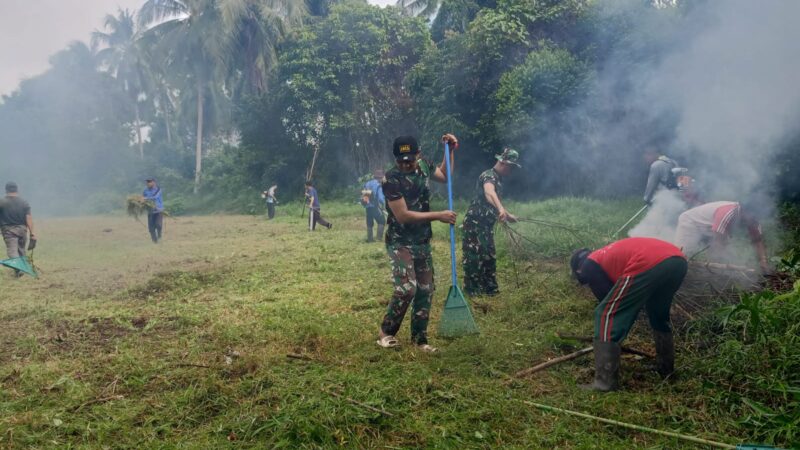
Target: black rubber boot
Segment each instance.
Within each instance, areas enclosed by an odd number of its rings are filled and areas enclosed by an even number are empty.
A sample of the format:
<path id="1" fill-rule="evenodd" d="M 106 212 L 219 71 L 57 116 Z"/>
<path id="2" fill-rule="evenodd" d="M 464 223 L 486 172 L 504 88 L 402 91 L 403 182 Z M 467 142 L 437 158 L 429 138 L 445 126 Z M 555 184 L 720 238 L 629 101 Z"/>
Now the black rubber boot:
<path id="1" fill-rule="evenodd" d="M 374 242 L 373 233 L 373 229 L 372 227 L 368 227 L 367 232 L 367 242 Z"/>
<path id="2" fill-rule="evenodd" d="M 594 342 L 595 372 L 594 382 L 590 385 L 586 385 L 581 387 L 605 392 L 618 390 L 619 386 L 619 372 L 621 352 L 621 348 L 619 344 L 614 342 L 602 342 L 595 338 Z"/>
<path id="3" fill-rule="evenodd" d="M 672 332 L 666 332 L 654 331 L 653 333 L 655 342 L 656 356 L 656 370 L 662 378 L 666 378 L 673 374 L 674 370 L 674 364 L 675 354 L 673 336 Z"/>

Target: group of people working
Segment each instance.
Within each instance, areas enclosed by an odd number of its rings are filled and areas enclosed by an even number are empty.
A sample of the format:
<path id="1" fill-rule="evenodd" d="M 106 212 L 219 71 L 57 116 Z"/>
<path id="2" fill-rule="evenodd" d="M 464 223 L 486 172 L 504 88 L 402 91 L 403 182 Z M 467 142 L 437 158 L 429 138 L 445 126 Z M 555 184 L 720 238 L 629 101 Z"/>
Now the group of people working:
<path id="1" fill-rule="evenodd" d="M 679 215 L 673 242 L 645 237 L 636 237 L 619 240 L 595 251 L 585 248 L 574 251 L 569 264 L 574 276 L 581 284 L 588 285 L 599 302 L 594 310 L 594 334 L 595 378 L 590 387 L 602 391 L 616 390 L 619 386 L 619 373 L 622 342 L 630 331 L 641 309 L 645 308 L 653 334 L 656 352 L 656 370 L 664 379 L 674 372 L 675 349 L 670 320 L 671 304 L 688 271 L 688 256 L 693 256 L 709 248 L 709 259 L 725 261 L 731 236 L 736 229 L 747 229 L 762 271 L 769 270 L 761 227 L 757 220 L 736 201 L 701 202 L 702 195 L 691 189 L 692 181 L 686 174 L 688 169 L 678 167 L 674 159 L 649 153 L 646 157 L 651 164 L 644 200 L 647 207 L 652 206 L 656 191 L 661 188 L 679 191 L 688 209 Z"/>
<path id="2" fill-rule="evenodd" d="M 388 217 L 385 241 L 392 265 L 393 294 L 380 328 L 377 344 L 388 349 L 400 345 L 396 337 L 407 310 L 411 306 L 411 340 L 419 349 L 429 352 L 438 351 L 428 343 L 427 329 L 434 286 L 432 258 L 431 254 L 432 222 L 436 221 L 456 225 L 457 214 L 451 210 L 430 211 L 431 182 L 447 183 L 446 159 L 437 165 L 423 156 L 415 137 L 402 135 L 393 142 L 393 155 L 397 164 L 384 175 L 381 185 Z M 465 291 L 472 295 L 495 295 L 499 293 L 496 277 L 496 259 L 493 231 L 496 220 L 513 221 L 517 219 L 505 209 L 501 201 L 503 177 L 508 176 L 514 168 L 520 167 L 518 152 L 507 148 L 498 156 L 494 166 L 480 175 L 476 187 L 476 195 L 469 207 L 462 225 L 463 233 L 462 246 L 464 255 L 462 262 L 465 274 Z M 450 159 L 451 175 L 455 167 L 455 157 L 460 143 L 453 134 L 446 134 L 441 138 L 451 149 Z"/>
<path id="3" fill-rule="evenodd" d="M 763 269 L 768 268 L 760 226 L 755 219 L 743 211 L 739 203 L 726 201 L 701 204 L 696 193 L 683 193 L 689 209 L 680 215 L 674 243 L 647 237 L 636 237 L 619 240 L 594 251 L 587 248 L 576 250 L 569 261 L 572 272 L 579 283 L 588 285 L 598 301 L 594 315 L 595 380 L 588 388 L 603 391 L 618 389 L 621 343 L 630 331 L 641 310 L 645 309 L 654 334 L 657 372 L 665 378 L 674 372 L 675 349 L 670 322 L 671 304 L 688 271 L 687 253 L 708 240 L 712 258 L 718 257 L 725 249 L 733 229 L 745 227 L 748 231 Z M 398 347 L 397 334 L 407 310 L 411 307 L 411 342 L 421 350 L 431 352 L 438 351 L 428 343 L 427 329 L 434 286 L 433 267 L 430 244 L 432 221 L 456 224 L 456 213 L 448 210 L 434 211 L 430 209 L 430 181 L 447 183 L 446 160 L 437 165 L 422 156 L 418 143 L 412 136 L 403 136 L 396 139 L 392 148 L 396 165 L 385 174 L 380 185 L 388 216 L 385 242 L 392 262 L 393 294 L 380 327 L 377 345 L 387 348 Z M 496 295 L 499 291 L 496 275 L 496 260 L 493 229 L 497 222 L 514 222 L 518 219 L 504 208 L 502 201 L 503 179 L 519 166 L 519 153 L 506 148 L 497 158 L 497 163 L 479 176 L 474 197 L 462 222 L 462 242 L 464 278 L 464 292 L 471 295 Z M 686 190 L 691 181 L 674 160 L 663 156 L 652 158 L 644 200 L 650 206 L 656 191 L 661 188 Z M 450 133 L 441 138 L 452 148 L 450 166 L 455 167 L 454 155 L 459 141 Z"/>
<path id="4" fill-rule="evenodd" d="M 671 303 L 688 270 L 687 255 L 696 253 L 706 243 L 712 258 L 723 258 L 732 232 L 739 227 L 747 230 L 763 270 L 769 268 L 759 222 L 736 201 L 701 203 L 697 194 L 683 196 L 690 208 L 679 216 L 674 242 L 645 237 L 624 238 L 594 251 L 584 248 L 575 251 L 570 260 L 571 271 L 580 284 L 588 285 L 598 301 L 594 314 L 595 379 L 590 388 L 605 391 L 618 389 L 621 344 L 631 329 L 641 309 L 645 309 L 654 334 L 657 372 L 665 378 L 673 373 L 675 353 L 670 321 Z M 423 156 L 418 142 L 411 136 L 400 136 L 393 143 L 394 166 L 386 172 L 377 169 L 363 188 L 361 203 L 366 210 L 367 240 L 374 241 L 373 226 L 378 225 L 378 236 L 383 236 L 391 262 L 393 293 L 380 327 L 377 345 L 387 348 L 399 346 L 397 335 L 407 310 L 411 307 L 411 342 L 422 351 L 433 352 L 438 350 L 429 344 L 427 330 L 435 283 L 431 249 L 432 221 L 456 225 L 457 213 L 449 210 L 430 211 L 431 182 L 446 183 L 448 175 L 444 158 L 438 165 Z M 473 198 L 462 223 L 464 292 L 473 295 L 498 295 L 494 230 L 495 223 L 518 221 L 502 204 L 503 180 L 520 167 L 518 151 L 505 149 L 496 158 L 496 163 L 478 177 Z M 10 182 L 5 185 L 6 196 L 0 200 L 0 227 L 9 258 L 24 257 L 26 249 L 36 244 L 30 204 L 19 197 L 17 184 Z M 669 157 L 652 157 L 644 201 L 649 207 L 658 188 L 685 190 L 689 183 L 685 170 Z M 157 243 L 162 237 L 164 207 L 162 192 L 155 179 L 148 178 L 141 198 L 149 203 L 148 228 L 153 242 Z M 305 182 L 305 195 L 309 212 L 309 230 L 313 231 L 318 223 L 329 229 L 333 226 L 321 217 L 318 193 L 311 182 Z M 455 135 L 446 134 L 441 138 L 452 150 L 449 163 L 452 173 L 459 144 Z M 277 185 L 264 192 L 270 219 L 274 217 Z"/>
<path id="5" fill-rule="evenodd" d="M 314 231 L 317 224 L 325 227 L 331 229 L 333 225 L 321 217 L 321 206 L 318 192 L 311 181 L 305 182 L 305 191 L 304 196 L 305 198 L 304 211 L 307 206 L 309 210 L 308 222 L 310 231 Z M 277 199 L 277 185 L 273 185 L 267 190 L 262 192 L 261 196 L 265 201 L 267 209 L 267 216 L 268 220 L 274 219 L 276 211 L 276 207 L 279 203 Z"/>

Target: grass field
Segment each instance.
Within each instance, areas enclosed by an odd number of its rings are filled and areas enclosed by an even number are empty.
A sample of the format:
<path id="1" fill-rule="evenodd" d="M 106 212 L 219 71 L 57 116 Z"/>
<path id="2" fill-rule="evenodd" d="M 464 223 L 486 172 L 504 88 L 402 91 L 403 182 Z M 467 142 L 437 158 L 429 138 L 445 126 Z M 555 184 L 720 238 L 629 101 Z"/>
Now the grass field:
<path id="1" fill-rule="evenodd" d="M 692 375 L 663 383 L 648 367 L 648 360 L 622 359 L 622 392 L 602 395 L 580 389 L 577 384 L 590 381 L 593 372 L 591 356 L 556 366 L 524 380 L 509 380 L 510 373 L 576 349 L 555 337 L 557 331 L 590 336 L 594 299 L 569 278 L 565 263 L 568 250 L 576 246 L 600 243 L 636 209 L 636 204 L 563 199 L 511 207 L 519 216 L 549 218 L 576 226 L 579 235 L 523 223 L 518 228 L 536 244 L 512 264 L 504 234 L 499 231 L 501 296 L 476 300 L 475 313 L 482 335 L 448 341 L 432 338 L 440 354 L 419 353 L 408 342 L 407 325 L 400 331 L 401 349 L 387 350 L 375 346 L 376 333 L 390 293 L 389 264 L 382 243 L 366 244 L 362 212 L 357 205 L 336 204 L 328 208 L 334 228 L 308 233 L 298 205 L 281 207 L 274 222 L 251 216 L 202 216 L 167 220 L 165 240 L 157 246 L 150 243 L 144 226 L 126 217 L 98 217 L 39 220 L 35 260 L 42 278 L 13 280 L 6 271 L 0 280 L 0 448 L 324 448 L 338 446 L 357 448 L 694 448 L 680 441 L 541 412 L 523 402 L 529 400 L 635 423 L 736 443 L 748 437 L 736 424 L 736 417 L 720 417 L 705 405 L 714 392 Z M 439 223 L 434 229 L 437 284 L 431 330 L 435 329 L 450 282 L 447 227 Z M 648 328 L 641 325 L 626 344 L 652 352 Z M 691 375 L 692 359 L 684 354 L 678 337 L 678 370 Z"/>

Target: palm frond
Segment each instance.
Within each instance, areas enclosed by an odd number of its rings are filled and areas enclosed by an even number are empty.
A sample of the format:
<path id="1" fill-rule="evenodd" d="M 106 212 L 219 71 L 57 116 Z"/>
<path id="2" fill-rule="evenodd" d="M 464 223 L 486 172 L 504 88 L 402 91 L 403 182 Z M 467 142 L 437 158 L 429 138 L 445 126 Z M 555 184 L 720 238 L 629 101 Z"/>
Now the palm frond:
<path id="1" fill-rule="evenodd" d="M 145 27 L 152 25 L 153 23 L 176 18 L 190 14 L 191 10 L 187 0 L 147 0 L 140 9 L 138 15 L 138 21 L 140 26 Z"/>
<path id="2" fill-rule="evenodd" d="M 407 15 L 418 17 L 431 17 L 438 11 L 441 1 L 442 0 L 397 0 L 396 6 L 400 8 Z"/>

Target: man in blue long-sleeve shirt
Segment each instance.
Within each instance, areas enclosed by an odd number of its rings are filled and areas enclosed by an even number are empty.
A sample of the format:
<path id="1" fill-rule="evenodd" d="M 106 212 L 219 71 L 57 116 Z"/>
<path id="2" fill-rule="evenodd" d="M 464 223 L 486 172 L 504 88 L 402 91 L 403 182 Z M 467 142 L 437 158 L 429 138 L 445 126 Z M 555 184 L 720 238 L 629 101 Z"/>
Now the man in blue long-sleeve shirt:
<path id="1" fill-rule="evenodd" d="M 381 184 L 384 174 L 382 170 L 375 170 L 373 173 L 373 179 L 364 184 L 362 191 L 361 204 L 365 207 L 367 228 L 367 242 L 374 242 L 373 233 L 374 223 L 377 221 L 379 241 L 382 241 L 386 221 L 382 207 L 386 203 Z"/>
<path id="2" fill-rule="evenodd" d="M 163 214 L 164 208 L 163 204 L 162 191 L 153 178 L 148 178 L 146 181 L 147 188 L 143 191 L 143 197 L 145 201 L 152 202 L 153 206 L 148 213 L 148 227 L 153 243 L 158 243 L 162 236 L 163 220 Z"/>
<path id="3" fill-rule="evenodd" d="M 320 211 L 321 211 L 319 198 L 318 194 L 311 181 L 306 181 L 305 186 L 306 191 L 305 195 L 309 210 L 309 230 L 314 231 L 317 223 L 329 229 L 333 228 L 331 224 L 321 217 Z"/>

